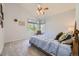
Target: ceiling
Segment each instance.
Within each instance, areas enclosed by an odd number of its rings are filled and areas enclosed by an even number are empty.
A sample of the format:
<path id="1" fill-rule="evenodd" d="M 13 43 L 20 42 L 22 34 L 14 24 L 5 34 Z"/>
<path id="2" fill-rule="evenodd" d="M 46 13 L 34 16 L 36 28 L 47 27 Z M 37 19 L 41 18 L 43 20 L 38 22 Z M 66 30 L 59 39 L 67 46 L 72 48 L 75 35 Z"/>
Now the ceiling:
<path id="1" fill-rule="evenodd" d="M 45 4 L 41 4 L 48 7 L 49 8 L 48 11 L 50 14 L 52 11 L 52 14 L 56 14 L 61 13 L 72 10 L 76 9 L 75 8 L 75 4 L 71 3 L 43 3 Z M 32 10 L 36 11 L 37 5 L 39 4 L 34 4 L 32 3 L 28 4 L 30 3 L 26 4 L 23 3 L 19 5 L 21 6 L 26 10 Z"/>

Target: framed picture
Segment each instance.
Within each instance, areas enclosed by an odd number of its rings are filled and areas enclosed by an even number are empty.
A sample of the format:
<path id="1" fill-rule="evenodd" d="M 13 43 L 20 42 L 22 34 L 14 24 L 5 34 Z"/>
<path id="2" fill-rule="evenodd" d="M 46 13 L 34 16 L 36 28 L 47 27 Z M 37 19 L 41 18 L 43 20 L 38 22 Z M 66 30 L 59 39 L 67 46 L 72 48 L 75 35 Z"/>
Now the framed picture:
<path id="1" fill-rule="evenodd" d="M 2 4 L 0 2 L 0 24 L 3 29 L 3 24 L 4 16 L 3 15 Z"/>

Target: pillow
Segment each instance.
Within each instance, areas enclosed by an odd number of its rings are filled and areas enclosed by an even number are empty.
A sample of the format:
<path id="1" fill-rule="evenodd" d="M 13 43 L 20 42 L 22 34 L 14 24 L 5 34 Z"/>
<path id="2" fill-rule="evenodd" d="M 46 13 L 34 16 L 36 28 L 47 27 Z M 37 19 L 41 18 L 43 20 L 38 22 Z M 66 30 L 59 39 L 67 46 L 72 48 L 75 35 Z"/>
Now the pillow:
<path id="1" fill-rule="evenodd" d="M 66 44 L 70 44 L 71 45 L 73 41 L 73 39 L 70 39 L 63 41 L 60 43 Z"/>
<path id="2" fill-rule="evenodd" d="M 64 40 L 65 38 L 66 40 L 67 34 L 68 33 L 65 33 L 57 40 L 60 42 Z"/>
<path id="3" fill-rule="evenodd" d="M 67 39 L 71 39 L 72 37 L 72 35 L 69 35 L 65 38 Z"/>
<path id="4" fill-rule="evenodd" d="M 64 41 L 68 40 L 72 38 L 72 35 L 67 35 L 66 38 L 61 41 L 61 42 Z"/>
<path id="5" fill-rule="evenodd" d="M 71 39 L 72 38 L 72 34 L 68 33 L 64 33 L 59 39 L 59 43 L 60 42 Z"/>
<path id="6" fill-rule="evenodd" d="M 63 32 L 59 32 L 61 33 L 58 33 L 55 39 L 56 40 L 58 40 L 63 34 Z"/>

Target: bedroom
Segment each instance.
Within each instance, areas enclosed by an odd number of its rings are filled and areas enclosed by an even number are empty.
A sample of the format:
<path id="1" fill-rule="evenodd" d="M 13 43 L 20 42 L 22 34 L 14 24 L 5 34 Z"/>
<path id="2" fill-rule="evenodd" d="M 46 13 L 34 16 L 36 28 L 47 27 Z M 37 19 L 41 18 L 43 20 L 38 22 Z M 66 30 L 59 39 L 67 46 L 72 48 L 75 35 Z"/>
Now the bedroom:
<path id="1" fill-rule="evenodd" d="M 78 17 L 77 16 L 79 12 L 78 9 L 79 8 L 75 6 L 77 5 L 72 3 L 71 4 L 59 3 L 61 4 L 55 3 L 56 4 L 52 3 L 48 3 L 50 4 L 46 3 L 44 4 L 38 3 L 34 4 L 36 3 L 28 3 L 30 4 L 26 3 L 27 4 L 21 3 L 22 4 L 18 3 L 20 4 L 16 3 L 4 3 L 2 4 L 3 8 L 4 18 L 3 23 L 4 27 L 3 25 L 3 36 L 4 40 L 3 44 L 1 41 L 1 43 L 4 47 L 1 54 L 3 56 L 24 56 L 22 55 L 26 56 L 30 55 L 31 56 L 35 55 L 40 56 L 38 55 L 42 56 L 47 54 L 44 54 L 38 49 L 34 47 L 31 48 L 31 44 L 30 46 L 29 41 L 34 34 L 37 34 L 37 35 L 38 37 L 44 39 L 42 38 L 49 40 L 47 41 L 52 41 L 56 37 L 58 33 L 62 32 L 66 33 L 74 30 L 75 21 L 75 17 L 77 19 Z M 78 25 L 78 20 L 76 20 L 76 21 Z M 41 33 L 42 37 L 38 36 L 40 35 Z M 50 51 L 52 50 L 48 49 L 46 49 Z M 42 31 L 39 31 L 37 30 L 41 30 Z M 56 50 L 55 53 L 57 52 Z M 37 12 L 38 10 L 38 14 Z M 37 33 L 37 32 L 37 31 L 39 32 Z M 58 55 L 57 53 L 56 55 Z M 39 21 L 40 20 L 42 21 Z M 44 34 L 46 35 L 43 35 Z"/>

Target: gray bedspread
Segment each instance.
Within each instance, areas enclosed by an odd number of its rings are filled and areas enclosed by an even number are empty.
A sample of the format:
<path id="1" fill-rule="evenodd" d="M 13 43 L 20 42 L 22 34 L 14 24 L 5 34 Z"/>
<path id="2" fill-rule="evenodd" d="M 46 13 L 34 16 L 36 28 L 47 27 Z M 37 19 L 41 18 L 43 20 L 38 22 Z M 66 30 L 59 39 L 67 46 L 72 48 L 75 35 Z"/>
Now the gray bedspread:
<path id="1" fill-rule="evenodd" d="M 34 44 L 38 47 L 40 47 L 40 48 L 48 53 L 52 54 L 50 55 L 63 56 L 67 56 L 71 55 L 71 46 L 69 45 L 60 43 L 56 40 L 47 40 L 45 36 L 32 36 L 29 42 Z"/>

